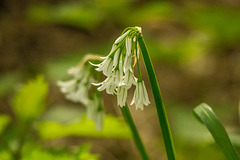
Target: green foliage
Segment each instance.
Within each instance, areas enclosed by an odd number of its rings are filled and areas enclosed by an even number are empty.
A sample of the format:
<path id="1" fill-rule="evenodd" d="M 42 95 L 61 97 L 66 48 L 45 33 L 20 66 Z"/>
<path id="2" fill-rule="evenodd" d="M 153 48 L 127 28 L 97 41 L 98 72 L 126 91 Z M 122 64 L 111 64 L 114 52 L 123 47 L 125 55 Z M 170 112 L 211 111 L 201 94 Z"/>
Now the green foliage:
<path id="1" fill-rule="evenodd" d="M 195 28 L 199 29 L 212 36 L 216 42 L 221 42 L 221 44 L 236 44 L 240 30 L 240 11 L 236 9 L 237 10 L 227 8 L 227 7 L 218 6 L 212 7 L 210 8 L 206 6 L 201 6 L 203 7 L 195 8 L 189 8 L 189 10 L 186 10 L 186 14 L 185 18 L 187 19 L 187 23 L 194 27 Z"/>
<path id="2" fill-rule="evenodd" d="M 121 119 L 108 115 L 106 115 L 104 121 L 104 126 L 102 130 L 103 131 L 97 131 L 92 120 L 88 120 L 84 115 L 81 120 L 77 122 L 69 124 L 61 124 L 57 122 L 52 121 L 46 122 L 39 122 L 38 127 L 38 131 L 40 135 L 43 139 L 49 139 L 68 136 L 76 136 L 95 137 L 116 138 L 129 138 L 131 137 L 131 133 L 129 129 Z"/>
<path id="3" fill-rule="evenodd" d="M 100 13 L 96 10 L 94 8 L 73 4 L 59 4 L 61 5 L 54 6 L 54 7 L 42 5 L 36 6 L 31 7 L 28 12 L 28 15 L 31 20 L 37 22 L 42 22 L 55 23 L 77 27 L 82 28 L 87 30 L 91 30 L 95 28 L 101 21 L 102 17 Z"/>
<path id="4" fill-rule="evenodd" d="M 161 2 L 153 1 L 155 2 L 150 2 L 143 5 L 130 11 L 132 13 L 125 17 L 124 16 L 124 21 L 122 21 L 123 24 L 130 25 L 138 25 L 151 22 L 154 21 L 168 21 L 172 19 L 173 11 L 173 7 L 172 3 L 166 2 Z"/>
<path id="5" fill-rule="evenodd" d="M 169 63 L 178 64 L 185 63 L 198 58 L 204 55 L 206 50 L 208 46 L 201 39 L 201 37 L 196 36 L 194 37 L 188 37 L 190 38 L 185 37 L 182 39 L 174 41 L 160 41 L 148 39 L 152 43 L 148 43 L 149 48 L 149 52 L 153 53 L 151 56 L 158 59 L 161 59 L 161 61 L 165 61 Z"/>
<path id="6" fill-rule="evenodd" d="M 96 0 L 94 5 L 95 6 L 100 10 L 108 17 L 112 17 L 112 18 L 117 16 L 118 17 L 122 16 L 124 13 L 124 12 L 128 11 L 128 10 L 130 6 L 130 2 L 131 4 L 132 0 L 114 0 L 116 1 L 108 0 Z"/>
<path id="7" fill-rule="evenodd" d="M 30 81 L 22 87 L 20 91 L 16 95 L 13 100 L 13 110 L 16 115 L 19 119 L 20 120 L 25 121 L 32 120 L 38 117 L 42 112 L 45 108 L 45 101 L 48 90 L 48 86 L 43 77 L 42 76 L 38 76 L 35 80 L 32 80 Z"/>
<path id="8" fill-rule="evenodd" d="M 70 153 L 66 150 L 59 150 L 61 151 L 55 150 L 45 150 L 38 147 L 33 148 L 33 150 L 29 151 L 30 152 L 23 155 L 25 156 L 21 159 L 24 160 L 96 160 L 100 159 L 98 158 L 99 156 L 95 154 L 91 154 L 90 151 L 90 147 L 92 147 L 88 144 L 84 144 L 76 148 L 72 151 L 74 153 Z"/>
<path id="9" fill-rule="evenodd" d="M 213 111 L 207 104 L 203 103 L 202 103 L 193 110 L 193 112 L 197 119 L 206 126 L 212 135 L 216 143 L 218 144 L 222 151 L 225 155 L 228 160 L 238 160 L 239 158 L 234 148 L 233 147 L 228 135 L 225 129 Z"/>
<path id="10" fill-rule="evenodd" d="M 90 154 L 90 150 L 91 146 L 90 144 L 85 144 L 81 145 L 78 149 L 76 153 L 77 160 L 97 160 L 99 156 L 95 154 Z"/>
<path id="11" fill-rule="evenodd" d="M 86 144 L 78 146 L 69 152 L 64 145 L 60 151 L 55 149 L 41 147 L 39 140 L 35 136 L 36 132 L 32 132 L 34 129 L 33 124 L 38 128 L 38 123 L 34 123 L 32 122 L 36 122 L 36 118 L 41 115 L 45 109 L 45 102 L 48 89 L 48 85 L 42 76 L 39 76 L 35 79 L 31 80 L 22 86 L 21 90 L 17 93 L 13 100 L 13 110 L 16 116 L 18 123 L 15 123 L 6 128 L 6 127 L 10 121 L 10 117 L 7 115 L 0 115 L 0 136 L 1 141 L 0 148 L 0 159 L 3 160 L 17 159 L 28 160 L 86 160 L 97 160 L 99 156 L 95 154 L 90 154 L 90 144 Z M 112 117 L 108 121 L 114 120 L 113 125 L 123 125 Z M 80 126 L 74 126 L 80 128 L 86 126 L 92 122 L 86 122 L 86 125 L 83 121 Z M 80 115 L 75 111 L 71 111 L 78 117 Z M 110 128 L 106 128 L 106 133 L 111 134 L 108 130 Z M 30 122 L 26 126 L 26 122 Z M 5 134 L 1 134 L 5 130 Z M 95 128 L 93 124 L 93 128 Z M 84 130 L 84 128 L 81 129 Z"/>
<path id="12" fill-rule="evenodd" d="M 0 135 L 4 130 L 6 126 L 7 126 L 10 121 L 10 117 L 7 115 L 0 115 Z"/>
<path id="13" fill-rule="evenodd" d="M 11 160 L 12 159 L 11 156 L 10 152 L 9 152 L 5 150 L 1 151 L 0 149 L 0 159 L 3 160 Z"/>

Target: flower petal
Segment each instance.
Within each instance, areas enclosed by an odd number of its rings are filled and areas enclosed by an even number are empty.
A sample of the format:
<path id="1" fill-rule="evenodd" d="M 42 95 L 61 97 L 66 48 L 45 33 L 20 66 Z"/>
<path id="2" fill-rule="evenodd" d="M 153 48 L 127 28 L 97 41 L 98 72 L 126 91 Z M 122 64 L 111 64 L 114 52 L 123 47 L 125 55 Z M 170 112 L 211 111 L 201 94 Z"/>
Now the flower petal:
<path id="1" fill-rule="evenodd" d="M 127 38 L 126 41 L 126 54 L 127 56 L 131 56 L 132 52 L 132 39 L 131 38 Z"/>

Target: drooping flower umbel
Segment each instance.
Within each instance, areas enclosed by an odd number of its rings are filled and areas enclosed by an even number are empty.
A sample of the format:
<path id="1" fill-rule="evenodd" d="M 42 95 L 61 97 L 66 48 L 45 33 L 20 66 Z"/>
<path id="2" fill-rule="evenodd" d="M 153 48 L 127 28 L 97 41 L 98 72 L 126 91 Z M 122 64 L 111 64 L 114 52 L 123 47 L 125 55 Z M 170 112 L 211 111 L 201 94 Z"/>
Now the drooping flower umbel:
<path id="1" fill-rule="evenodd" d="M 101 95 L 100 94 L 96 92 L 92 92 L 90 95 L 89 91 L 91 86 L 91 82 L 93 82 L 93 66 L 89 65 L 88 61 L 93 59 L 96 60 L 96 56 L 90 55 L 89 55 L 84 58 L 83 59 L 78 66 L 71 68 L 68 72 L 72 77 L 73 78 L 69 80 L 64 82 L 62 81 L 58 81 L 57 84 L 60 88 L 61 92 L 65 94 L 66 98 L 74 102 L 79 102 L 83 104 L 86 108 L 87 112 L 87 117 L 95 122 L 95 125 L 96 129 L 101 130 L 102 126 L 103 128 L 104 113 Z"/>
<path id="2" fill-rule="evenodd" d="M 104 60 L 99 64 L 94 64 L 90 62 L 91 65 L 95 66 L 97 71 L 102 72 L 106 77 L 105 81 L 98 83 L 92 83 L 93 85 L 98 86 L 97 90 L 100 91 L 106 90 L 107 94 L 115 94 L 117 97 L 118 106 L 122 107 L 126 105 L 127 97 L 127 93 L 128 89 L 130 89 L 132 85 L 136 86 L 133 99 L 131 104 L 135 104 L 137 110 L 139 108 L 143 111 L 143 105 L 147 106 L 150 104 L 147 91 L 143 79 L 142 81 L 141 73 L 139 65 L 139 56 L 140 52 L 138 40 L 138 36 L 142 34 L 140 27 L 129 27 L 123 32 L 121 36 L 116 39 L 109 54 L 105 57 L 100 57 Z M 134 68 L 137 63 L 138 69 L 138 79 L 134 75 Z"/>

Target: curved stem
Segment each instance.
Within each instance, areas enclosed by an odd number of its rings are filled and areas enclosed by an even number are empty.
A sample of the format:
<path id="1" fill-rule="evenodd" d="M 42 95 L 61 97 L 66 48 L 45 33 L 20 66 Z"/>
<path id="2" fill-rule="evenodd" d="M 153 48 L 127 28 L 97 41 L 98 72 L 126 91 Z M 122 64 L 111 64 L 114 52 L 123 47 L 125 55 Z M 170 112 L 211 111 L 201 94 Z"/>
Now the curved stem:
<path id="1" fill-rule="evenodd" d="M 145 64 L 148 74 L 152 90 L 154 98 L 158 116 L 159 121 L 162 132 L 163 137 L 166 150 L 167 154 L 168 160 L 175 160 L 176 158 L 175 154 L 175 150 L 173 141 L 172 137 L 171 132 L 168 121 L 167 116 L 163 102 L 159 86 L 157 80 L 156 76 L 150 57 L 148 52 L 142 35 L 141 34 L 138 38 L 139 45 L 142 53 Z"/>
<path id="2" fill-rule="evenodd" d="M 136 127 L 134 123 L 130 112 L 127 105 L 126 105 L 121 108 L 121 110 L 122 114 L 125 120 L 128 124 L 131 130 L 135 143 L 140 154 L 141 154 L 142 160 L 149 160 L 149 158 L 143 144 Z"/>

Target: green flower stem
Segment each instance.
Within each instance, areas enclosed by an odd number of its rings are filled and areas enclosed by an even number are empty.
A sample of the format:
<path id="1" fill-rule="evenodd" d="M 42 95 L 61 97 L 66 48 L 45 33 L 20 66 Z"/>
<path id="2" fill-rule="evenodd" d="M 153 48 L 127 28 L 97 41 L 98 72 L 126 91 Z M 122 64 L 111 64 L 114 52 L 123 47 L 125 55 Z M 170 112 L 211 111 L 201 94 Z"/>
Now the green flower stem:
<path id="1" fill-rule="evenodd" d="M 163 137 L 167 155 L 168 159 L 169 160 L 174 160 L 176 159 L 174 145 L 172 137 L 171 132 L 168 121 L 167 116 L 163 102 L 161 95 L 160 89 L 157 80 L 156 75 L 154 71 L 152 63 L 148 52 L 142 35 L 141 34 L 138 38 L 138 40 L 143 57 L 148 74 L 152 90 L 154 97 L 156 107 L 159 121 L 162 132 Z"/>
<path id="2" fill-rule="evenodd" d="M 135 143 L 140 154 L 141 154 L 142 160 L 149 160 L 149 158 L 143 144 L 136 127 L 134 123 L 130 112 L 127 105 L 125 107 L 124 105 L 121 109 L 122 114 L 125 120 L 128 124 L 131 130 Z"/>

